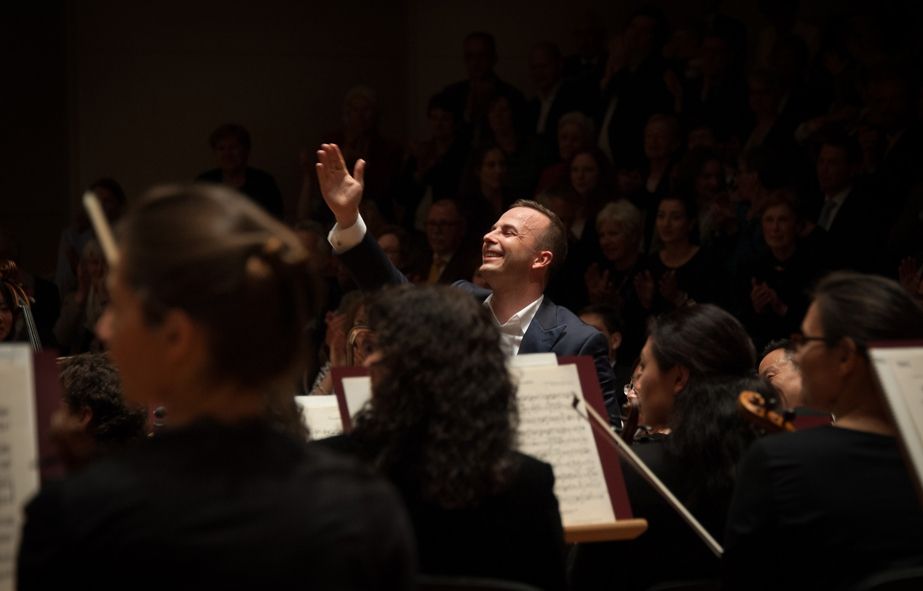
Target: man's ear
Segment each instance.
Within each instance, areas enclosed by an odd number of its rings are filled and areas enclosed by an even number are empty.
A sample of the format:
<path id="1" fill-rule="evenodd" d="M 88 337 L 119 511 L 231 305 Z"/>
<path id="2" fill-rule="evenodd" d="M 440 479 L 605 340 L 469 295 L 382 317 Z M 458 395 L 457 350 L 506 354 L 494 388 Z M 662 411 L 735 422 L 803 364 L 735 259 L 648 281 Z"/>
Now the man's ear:
<path id="1" fill-rule="evenodd" d="M 609 341 L 609 347 L 611 351 L 617 351 L 622 344 L 623 338 L 621 332 L 616 331 L 610 334 Z"/>
<path id="2" fill-rule="evenodd" d="M 534 269 L 538 269 L 547 268 L 551 266 L 554 256 L 552 252 L 548 250 L 542 250 L 537 253 L 533 262 L 532 267 Z"/>

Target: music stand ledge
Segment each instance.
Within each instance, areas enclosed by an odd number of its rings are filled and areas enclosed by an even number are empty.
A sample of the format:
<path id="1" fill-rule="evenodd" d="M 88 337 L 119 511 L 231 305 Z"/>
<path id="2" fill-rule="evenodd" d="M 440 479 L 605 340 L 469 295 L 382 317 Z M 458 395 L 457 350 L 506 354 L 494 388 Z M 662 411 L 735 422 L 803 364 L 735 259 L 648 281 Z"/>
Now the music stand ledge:
<path id="1" fill-rule="evenodd" d="M 634 518 L 630 519 L 618 520 L 613 523 L 569 526 L 564 529 L 566 543 L 578 543 L 629 540 L 635 539 L 647 529 L 648 525 L 646 519 Z"/>

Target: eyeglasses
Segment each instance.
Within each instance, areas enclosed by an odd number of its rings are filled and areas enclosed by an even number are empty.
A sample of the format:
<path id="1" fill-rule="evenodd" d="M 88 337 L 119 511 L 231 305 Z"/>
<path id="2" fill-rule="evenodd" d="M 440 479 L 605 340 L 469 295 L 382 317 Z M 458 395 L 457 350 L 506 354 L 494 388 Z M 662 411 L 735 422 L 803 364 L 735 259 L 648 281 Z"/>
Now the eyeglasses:
<path id="1" fill-rule="evenodd" d="M 633 381 L 627 384 L 623 387 L 623 391 L 627 399 L 638 398 L 638 393 L 636 387 Z"/>
<path id="2" fill-rule="evenodd" d="M 374 332 L 364 323 L 356 323 L 350 330 L 347 335 L 347 343 L 346 358 L 347 366 L 353 366 L 359 361 L 369 356 L 374 350 L 376 345 Z"/>
<path id="3" fill-rule="evenodd" d="M 828 339 L 822 336 L 808 336 L 801 333 L 793 333 L 790 337 L 787 349 L 792 352 L 796 352 L 802 348 L 803 346 L 812 341 L 817 341 L 826 342 Z"/>

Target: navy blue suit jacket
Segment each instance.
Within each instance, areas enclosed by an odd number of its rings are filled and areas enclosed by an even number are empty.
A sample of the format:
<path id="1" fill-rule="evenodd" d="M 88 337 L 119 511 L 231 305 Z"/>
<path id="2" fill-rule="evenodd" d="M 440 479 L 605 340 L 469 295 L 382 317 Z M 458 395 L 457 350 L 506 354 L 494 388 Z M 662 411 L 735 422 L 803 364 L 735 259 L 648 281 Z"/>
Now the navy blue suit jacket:
<path id="1" fill-rule="evenodd" d="M 552 352 L 559 356 L 589 355 L 593 357 L 605 404 L 612 424 L 620 427 L 620 411 L 616 394 L 614 374 L 608 360 L 608 343 L 600 332 L 584 323 L 567 308 L 555 304 L 546 296 L 523 337 L 519 350 L 522 354 Z M 367 232 L 361 243 L 338 255 L 363 291 L 372 291 L 385 285 L 406 283 L 407 279 L 390 261 L 372 237 Z M 492 293 L 467 281 L 456 281 L 453 286 L 466 291 L 482 302 Z"/>

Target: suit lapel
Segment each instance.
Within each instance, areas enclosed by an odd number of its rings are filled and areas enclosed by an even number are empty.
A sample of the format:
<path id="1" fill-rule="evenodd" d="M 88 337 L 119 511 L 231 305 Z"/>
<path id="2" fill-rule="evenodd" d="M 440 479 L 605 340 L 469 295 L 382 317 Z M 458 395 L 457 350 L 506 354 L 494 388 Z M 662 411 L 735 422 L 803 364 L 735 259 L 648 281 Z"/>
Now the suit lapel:
<path id="1" fill-rule="evenodd" d="M 523 337 L 519 350 L 519 354 L 552 352 L 553 347 L 563 334 L 567 325 L 557 323 L 556 304 L 555 306 L 546 295 L 536 314 Z"/>

